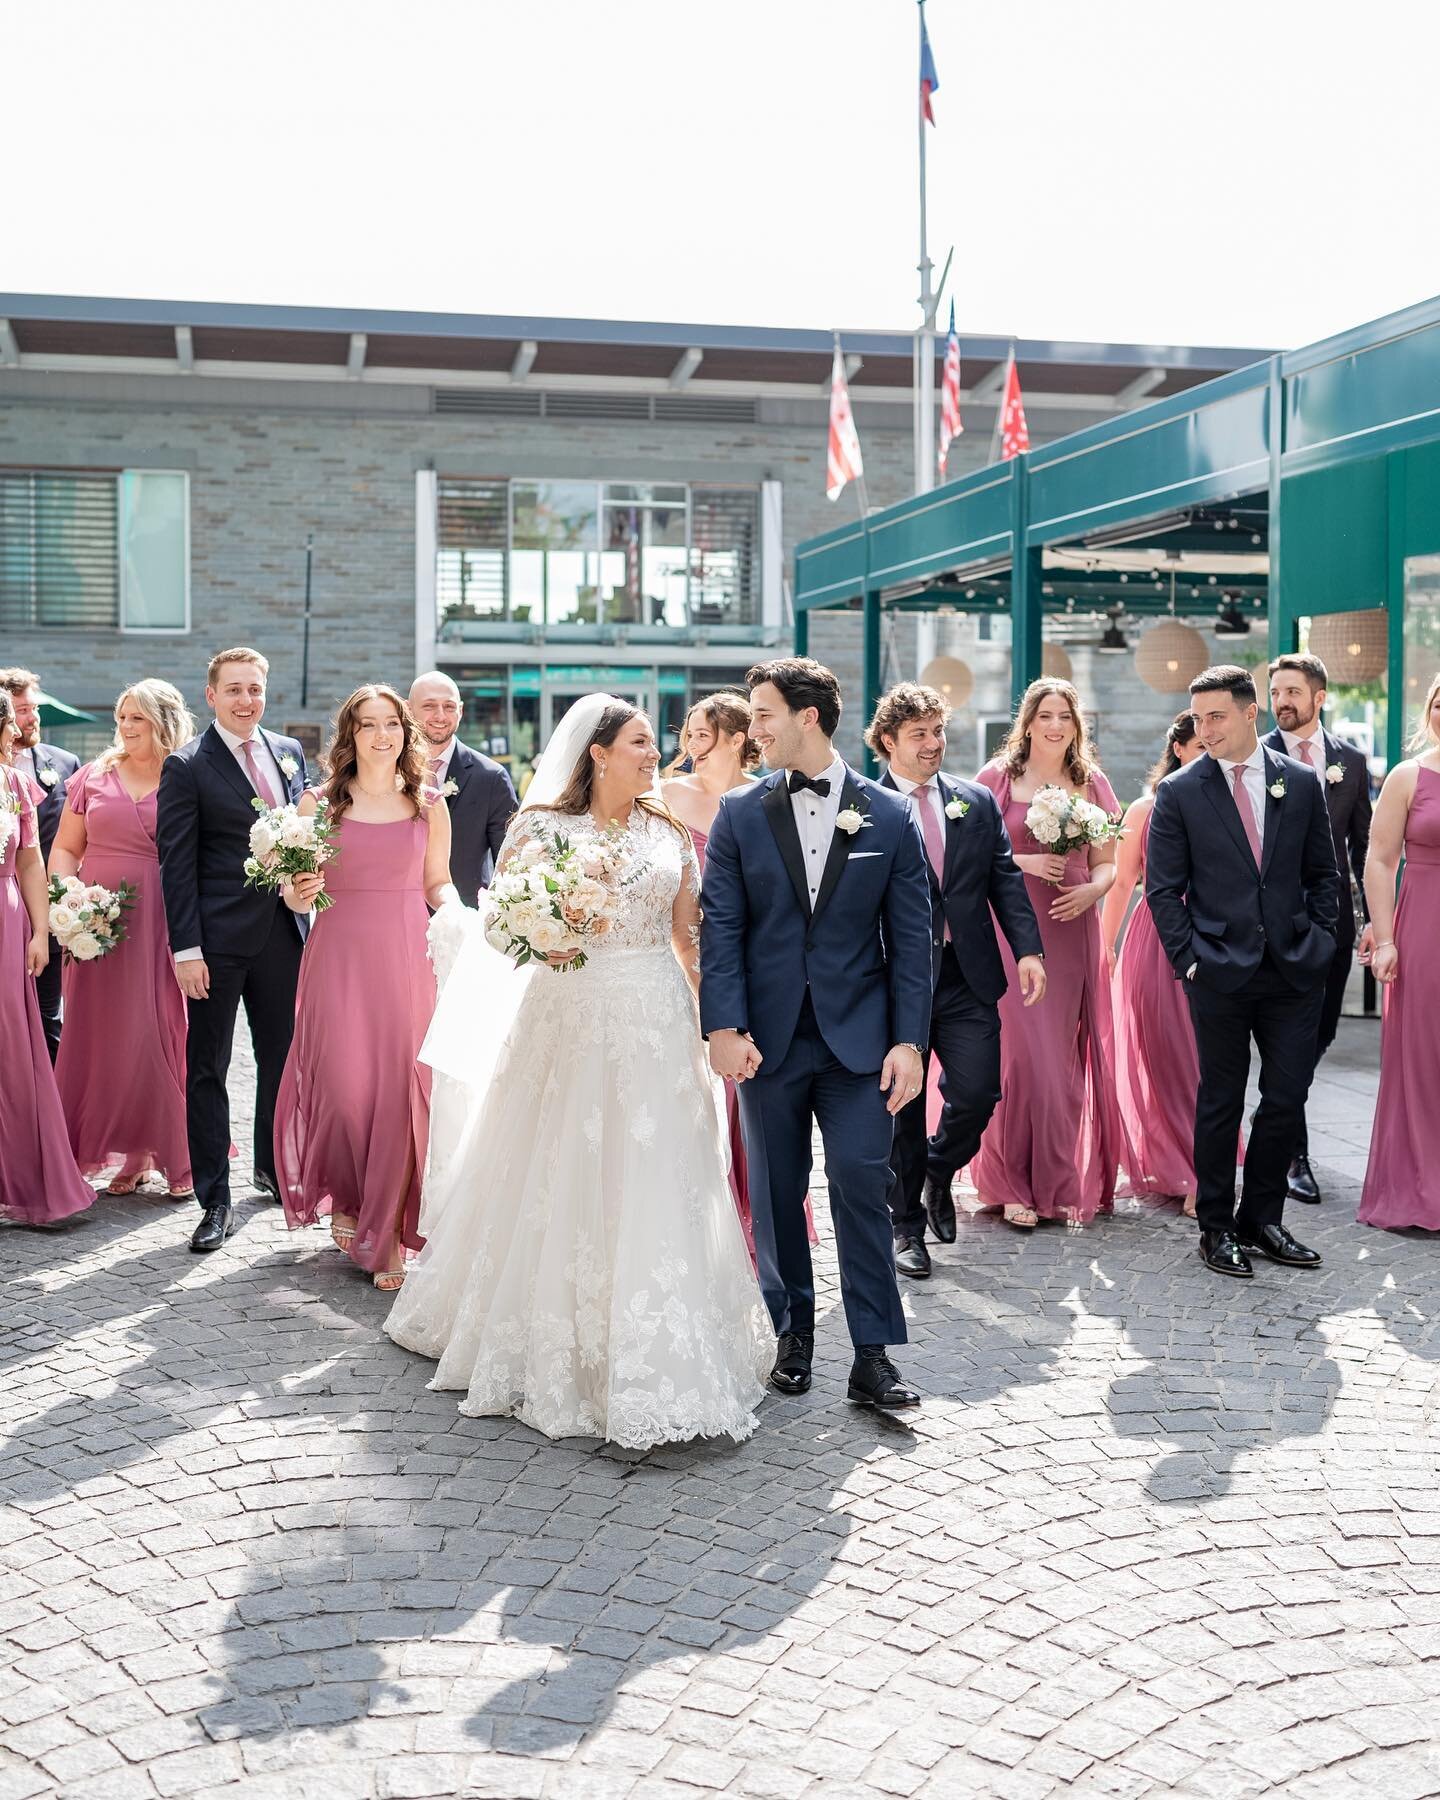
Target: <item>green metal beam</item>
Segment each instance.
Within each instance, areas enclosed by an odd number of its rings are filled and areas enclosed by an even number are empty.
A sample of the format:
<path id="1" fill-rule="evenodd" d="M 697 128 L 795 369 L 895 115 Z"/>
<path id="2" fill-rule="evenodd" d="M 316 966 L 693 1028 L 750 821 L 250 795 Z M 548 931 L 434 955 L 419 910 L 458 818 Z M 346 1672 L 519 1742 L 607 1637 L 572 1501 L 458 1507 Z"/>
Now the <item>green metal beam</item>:
<path id="1" fill-rule="evenodd" d="M 881 590 L 868 586 L 864 594 L 862 628 L 862 688 L 864 696 L 864 718 L 866 725 L 873 716 L 881 695 L 882 669 L 881 642 Z M 878 763 L 868 744 L 864 749 L 864 773 L 873 777 L 878 773 Z"/>

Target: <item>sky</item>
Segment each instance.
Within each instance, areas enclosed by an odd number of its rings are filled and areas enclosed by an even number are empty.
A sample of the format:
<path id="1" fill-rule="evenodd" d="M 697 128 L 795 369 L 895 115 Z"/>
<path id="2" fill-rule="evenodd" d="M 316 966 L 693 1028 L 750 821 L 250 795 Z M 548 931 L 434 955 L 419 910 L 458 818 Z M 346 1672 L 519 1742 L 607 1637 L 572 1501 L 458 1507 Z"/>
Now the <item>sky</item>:
<path id="1" fill-rule="evenodd" d="M 915 0 L 245 0 L 67 0 L 62 6 L 0 0 L 0 153 L 6 173 L 0 220 L 0 291 L 894 330 L 916 326 L 918 49 Z M 930 250 L 938 266 L 953 243 L 952 287 L 961 334 L 1277 348 L 1303 344 L 1440 292 L 1434 97 L 1440 5 L 1418 0 L 927 0 L 939 85 L 928 143 Z"/>

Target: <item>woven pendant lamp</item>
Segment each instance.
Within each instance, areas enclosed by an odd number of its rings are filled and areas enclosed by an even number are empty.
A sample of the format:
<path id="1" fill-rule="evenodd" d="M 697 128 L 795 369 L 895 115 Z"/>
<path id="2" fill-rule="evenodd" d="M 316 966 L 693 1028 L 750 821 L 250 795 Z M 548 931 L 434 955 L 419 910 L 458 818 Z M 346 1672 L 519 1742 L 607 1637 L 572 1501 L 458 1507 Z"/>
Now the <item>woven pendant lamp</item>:
<path id="1" fill-rule="evenodd" d="M 1143 634 L 1135 652 L 1136 671 L 1142 680 L 1155 691 L 1163 695 L 1173 695 L 1187 692 L 1191 680 L 1209 665 L 1210 653 L 1201 632 L 1172 617 L 1164 619 Z"/>
<path id="2" fill-rule="evenodd" d="M 943 655 L 931 660 L 920 673 L 920 684 L 939 690 L 952 708 L 961 708 L 972 695 L 974 684 L 974 675 L 969 665 L 959 658 Z"/>
<path id="3" fill-rule="evenodd" d="M 1066 649 L 1060 644 L 1047 641 L 1042 646 L 1042 676 L 1074 683 L 1074 672 L 1072 660 Z"/>
<path id="4" fill-rule="evenodd" d="M 1332 685 L 1359 685 L 1376 681 L 1386 673 L 1388 665 L 1388 613 L 1383 609 L 1367 609 L 1317 616 L 1312 619 L 1308 639 L 1308 651 L 1324 660 Z"/>

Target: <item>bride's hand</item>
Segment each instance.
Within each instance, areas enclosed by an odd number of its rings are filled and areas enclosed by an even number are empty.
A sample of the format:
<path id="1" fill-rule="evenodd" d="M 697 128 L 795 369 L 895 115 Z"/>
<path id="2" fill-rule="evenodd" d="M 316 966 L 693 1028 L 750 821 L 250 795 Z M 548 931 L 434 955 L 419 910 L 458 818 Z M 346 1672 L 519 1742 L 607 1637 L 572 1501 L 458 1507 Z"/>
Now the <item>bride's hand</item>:
<path id="1" fill-rule="evenodd" d="M 548 953 L 544 958 L 553 967 L 564 967 L 575 959 L 580 953 L 579 947 L 562 952 Z"/>

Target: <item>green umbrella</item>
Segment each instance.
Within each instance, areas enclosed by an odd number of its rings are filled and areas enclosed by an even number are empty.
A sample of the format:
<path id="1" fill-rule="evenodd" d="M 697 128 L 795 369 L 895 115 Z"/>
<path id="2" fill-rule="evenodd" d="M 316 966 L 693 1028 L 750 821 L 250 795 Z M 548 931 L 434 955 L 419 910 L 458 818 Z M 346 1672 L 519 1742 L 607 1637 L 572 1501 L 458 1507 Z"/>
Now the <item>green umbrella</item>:
<path id="1" fill-rule="evenodd" d="M 42 725 L 93 723 L 99 722 L 97 716 L 72 706 L 41 691 L 39 698 L 39 717 Z"/>

